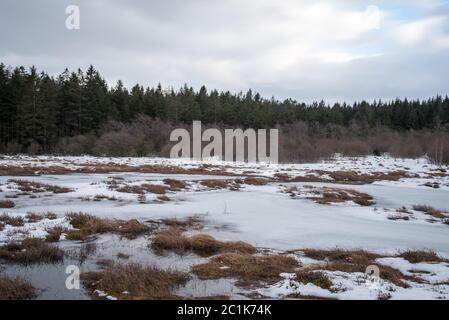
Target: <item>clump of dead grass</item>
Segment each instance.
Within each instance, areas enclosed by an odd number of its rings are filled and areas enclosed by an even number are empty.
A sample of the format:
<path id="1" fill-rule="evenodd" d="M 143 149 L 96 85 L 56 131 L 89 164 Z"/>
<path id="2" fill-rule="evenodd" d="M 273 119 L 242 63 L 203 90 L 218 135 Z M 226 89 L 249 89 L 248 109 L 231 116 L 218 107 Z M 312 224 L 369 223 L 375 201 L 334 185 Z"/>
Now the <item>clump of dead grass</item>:
<path id="1" fill-rule="evenodd" d="M 51 212 L 48 212 L 44 214 L 44 217 L 49 220 L 53 220 L 57 219 L 57 215 L 55 213 Z"/>
<path id="2" fill-rule="evenodd" d="M 28 212 L 25 217 L 28 223 L 35 223 L 40 221 L 44 219 L 53 220 L 57 219 L 57 215 L 56 214 L 51 212 L 43 213 Z"/>
<path id="3" fill-rule="evenodd" d="M 415 211 L 419 211 L 431 216 L 437 219 L 443 219 L 449 217 L 446 215 L 441 211 L 430 206 L 424 205 L 414 205 L 413 208 Z"/>
<path id="4" fill-rule="evenodd" d="M 347 189 L 329 188 L 325 187 L 321 190 L 316 190 L 319 196 L 313 196 L 308 198 L 320 204 L 324 204 L 339 203 L 344 202 L 351 201 L 362 206 L 370 206 L 374 204 L 373 197 L 366 193 L 359 192 L 354 190 Z"/>
<path id="5" fill-rule="evenodd" d="M 0 200 L 0 208 L 4 208 L 6 209 L 13 208 L 15 207 L 15 203 L 13 201 L 9 200 Z"/>
<path id="6" fill-rule="evenodd" d="M 186 231 L 184 230 L 191 229 L 200 229 L 202 228 L 203 220 L 200 216 L 191 216 L 184 219 L 172 218 L 161 219 L 161 220 L 156 222 L 157 224 L 161 223 L 169 227 L 172 227 L 180 229 Z M 153 222 L 155 221 L 150 221 Z"/>
<path id="7" fill-rule="evenodd" d="M 58 242 L 60 239 L 62 234 L 67 231 L 66 229 L 60 226 L 56 226 L 48 229 L 46 229 L 47 234 L 45 239 L 47 243 L 48 242 Z"/>
<path id="8" fill-rule="evenodd" d="M 415 176 L 406 171 L 402 170 L 395 170 L 397 171 L 385 172 L 372 172 L 368 174 L 364 174 L 358 173 L 354 171 L 341 171 L 327 172 L 336 182 L 343 183 L 372 183 L 376 181 L 380 181 L 384 180 L 389 181 L 397 181 L 403 178 L 410 178 Z"/>
<path id="9" fill-rule="evenodd" d="M 185 182 L 180 180 L 167 178 L 163 180 L 164 184 L 168 185 L 170 191 L 180 191 L 188 188 L 188 184 Z"/>
<path id="10" fill-rule="evenodd" d="M 238 279 L 237 285 L 246 286 L 256 285 L 262 283 L 272 284 L 282 279 L 279 273 L 290 272 L 294 272 L 298 266 L 298 262 L 292 257 L 284 255 L 275 255 L 261 256 L 235 252 L 233 253 L 225 253 L 214 258 L 203 264 L 192 266 L 192 272 L 202 279 L 215 279 L 227 277 L 234 277 Z"/>
<path id="11" fill-rule="evenodd" d="M 351 201 L 362 206 L 370 206 L 374 204 L 374 200 L 372 196 L 366 193 L 359 192 L 351 189 L 345 189 L 325 187 L 319 188 L 307 185 L 302 188 L 298 188 L 297 186 L 285 187 L 283 192 L 291 195 L 289 196 L 295 197 L 303 192 L 307 194 L 306 198 L 320 204 L 325 204 L 340 203 L 344 202 Z"/>
<path id="12" fill-rule="evenodd" d="M 372 172 L 368 174 L 361 173 L 354 171 L 334 171 L 314 170 L 310 170 L 308 174 L 304 176 L 291 177 L 286 174 L 279 173 L 274 175 L 279 181 L 286 182 L 331 182 L 327 179 L 322 178 L 323 176 L 327 176 L 331 177 L 333 183 L 346 184 L 369 184 L 378 181 L 396 181 L 403 178 L 412 178 L 418 176 L 415 174 L 410 174 L 409 172 L 402 170 L 387 172 Z"/>
<path id="13" fill-rule="evenodd" d="M 254 177 L 248 177 L 243 180 L 244 185 L 245 184 L 250 185 L 254 185 L 259 186 L 268 184 L 270 181 L 270 180 L 266 178 Z"/>
<path id="14" fill-rule="evenodd" d="M 405 251 L 401 252 L 399 256 L 403 258 L 411 263 L 430 262 L 440 263 L 444 262 L 448 262 L 448 260 L 443 258 L 438 255 L 433 251 L 429 250 L 407 250 L 409 251 Z"/>
<path id="15" fill-rule="evenodd" d="M 145 184 L 137 185 L 125 185 L 120 187 L 116 189 L 116 191 L 124 193 L 142 194 L 149 193 L 157 194 L 162 195 L 166 193 L 169 189 L 169 187 L 164 185 L 160 185 L 144 183 Z"/>
<path id="16" fill-rule="evenodd" d="M 115 201 L 118 199 L 113 196 L 107 196 L 102 194 L 98 194 L 94 196 L 92 200 L 98 202 L 104 200 Z"/>
<path id="17" fill-rule="evenodd" d="M 96 272 L 91 272 L 82 274 L 82 279 L 84 284 L 95 298 L 94 290 L 99 290 L 119 299 L 141 300 L 162 299 L 178 299 L 181 298 L 172 293 L 173 289 L 186 283 L 188 276 L 183 273 L 175 271 L 167 271 L 152 267 L 144 266 L 137 264 L 120 265 L 113 264 L 105 266 L 104 270 Z"/>
<path id="18" fill-rule="evenodd" d="M 45 184 L 33 181 L 13 179 L 11 179 L 7 182 L 17 184 L 19 190 L 26 193 L 33 192 L 31 193 L 51 192 L 57 194 L 64 193 L 68 193 L 73 191 L 73 189 L 65 187 L 54 185 Z"/>
<path id="19" fill-rule="evenodd" d="M 311 283 L 319 287 L 324 289 L 331 290 L 331 288 L 333 284 L 329 277 L 325 274 L 323 272 L 317 271 L 302 270 L 295 273 L 296 279 L 299 282 L 305 284 Z"/>
<path id="20" fill-rule="evenodd" d="M 18 216 L 11 216 L 7 214 L 3 214 L 1 215 L 0 216 L 0 222 L 2 222 L 7 225 L 9 225 L 15 227 L 19 227 L 24 226 L 25 221 L 24 220 L 22 217 Z"/>
<path id="21" fill-rule="evenodd" d="M 44 219 L 44 215 L 42 214 L 31 212 L 30 212 L 26 214 L 26 216 L 27 222 L 31 223 L 35 223 L 40 221 Z"/>
<path id="22" fill-rule="evenodd" d="M 351 250 L 337 249 L 331 250 L 309 249 L 303 249 L 302 252 L 308 257 L 317 260 L 326 260 L 336 262 L 348 263 L 361 264 L 365 264 L 371 262 L 376 259 L 382 256 L 363 250 Z"/>
<path id="23" fill-rule="evenodd" d="M 116 227 L 114 232 L 118 233 L 122 235 L 123 235 L 129 239 L 133 239 L 140 235 L 144 234 L 150 230 L 148 226 L 147 226 L 135 219 L 130 219 L 132 220 L 124 221 L 116 221 Z"/>
<path id="24" fill-rule="evenodd" d="M 197 234 L 190 237 L 185 236 L 180 229 L 174 227 L 160 232 L 152 239 L 151 246 L 157 253 L 162 253 L 165 251 L 173 251 L 179 254 L 184 254 L 189 252 L 193 252 L 198 255 L 205 257 L 214 255 L 220 253 L 227 252 L 253 253 L 257 250 L 253 246 L 247 243 L 239 241 L 220 241 L 207 234 Z"/>
<path id="25" fill-rule="evenodd" d="M 77 230 L 70 230 L 66 232 L 66 239 L 71 240 L 86 240 L 87 238 L 96 234 L 111 233 L 116 233 L 124 236 L 129 239 L 133 239 L 149 231 L 149 227 L 134 219 L 126 221 L 122 220 L 106 219 L 97 217 L 83 213 L 69 213 L 67 216 L 70 223 Z"/>
<path id="26" fill-rule="evenodd" d="M 0 276 L 0 300 L 30 300 L 36 296 L 36 290 L 29 281 L 19 277 L 12 278 L 4 276 Z"/>
<path id="27" fill-rule="evenodd" d="M 238 191 L 240 188 L 240 184 L 238 183 L 234 180 L 226 180 L 214 179 L 210 179 L 208 180 L 203 180 L 199 182 L 201 185 L 207 187 L 207 188 L 216 190 L 221 189 L 228 189 L 232 191 Z"/>
<path id="28" fill-rule="evenodd" d="M 378 264 L 374 261 L 382 256 L 363 250 L 348 250 L 338 249 L 330 250 L 308 249 L 302 250 L 307 257 L 318 260 L 326 260 L 327 264 L 319 268 L 330 271 L 340 271 L 350 273 L 358 272 L 365 273 L 368 266 Z M 397 285 L 406 288 L 410 286 L 402 280 L 406 279 L 410 280 L 407 276 L 403 275 L 400 271 L 390 267 L 381 265 L 378 265 L 380 272 L 380 277 Z"/>
<path id="29" fill-rule="evenodd" d="M 403 280 L 415 280 L 403 274 L 398 270 L 388 266 L 381 265 L 377 265 L 379 269 L 379 276 L 383 279 L 388 281 L 396 285 L 404 288 L 408 288 L 410 286 Z M 367 267 L 371 265 L 375 265 L 374 261 L 365 264 L 361 263 L 355 263 L 357 264 L 340 262 L 331 262 L 322 267 L 322 269 L 330 271 L 339 271 L 349 273 L 366 273 Z"/>
<path id="30" fill-rule="evenodd" d="M 28 238 L 18 242 L 12 242 L 0 247 L 0 259 L 16 263 L 25 264 L 25 265 L 37 263 L 56 263 L 62 261 L 64 257 L 64 251 L 58 247 L 50 245 L 41 239 L 35 238 Z"/>

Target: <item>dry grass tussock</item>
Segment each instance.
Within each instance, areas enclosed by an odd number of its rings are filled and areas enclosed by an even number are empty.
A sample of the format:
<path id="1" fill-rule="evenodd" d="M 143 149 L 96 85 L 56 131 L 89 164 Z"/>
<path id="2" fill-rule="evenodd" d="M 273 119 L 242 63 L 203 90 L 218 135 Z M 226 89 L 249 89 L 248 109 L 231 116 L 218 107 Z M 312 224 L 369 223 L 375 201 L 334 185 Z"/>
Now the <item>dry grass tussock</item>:
<path id="1" fill-rule="evenodd" d="M 326 187 L 318 188 L 306 186 L 305 192 L 314 194 L 306 198 L 312 200 L 317 203 L 322 204 L 342 203 L 343 202 L 351 201 L 362 206 L 370 206 L 374 204 L 374 200 L 372 196 L 368 194 L 349 189 L 343 189 Z M 302 192 L 297 187 L 293 187 L 286 190 L 286 192 L 293 196 Z"/>
<path id="2" fill-rule="evenodd" d="M 413 205 L 413 210 L 422 212 L 433 217 L 437 219 L 441 219 L 448 218 L 449 216 L 445 214 L 441 211 L 430 206 L 424 205 L 415 205 L 414 207 Z"/>
<path id="3" fill-rule="evenodd" d="M 9 225 L 15 227 L 20 227 L 24 226 L 25 221 L 22 217 L 18 216 L 11 216 L 7 214 L 4 214 L 0 215 L 0 222 L 1 222 L 6 225 Z"/>
<path id="4" fill-rule="evenodd" d="M 94 290 L 100 290 L 114 297 L 121 299 L 146 300 L 155 299 L 178 299 L 181 298 L 172 293 L 173 289 L 186 283 L 188 276 L 183 273 L 175 271 L 167 271 L 152 267 L 144 266 L 137 264 L 120 265 L 116 264 L 106 264 L 102 271 L 85 273 L 82 276 L 83 283 L 90 291 L 95 298 Z"/>
<path id="5" fill-rule="evenodd" d="M 402 274 L 399 270 L 386 266 L 382 265 L 378 265 L 372 262 L 363 264 L 361 263 L 357 264 L 341 262 L 331 262 L 321 268 L 321 269 L 331 271 L 339 271 L 349 273 L 366 273 L 366 270 L 369 265 L 376 265 L 379 267 L 380 274 L 380 278 L 388 281 L 400 287 L 407 288 L 410 286 L 403 280 L 415 280 L 414 278 Z"/>
<path id="6" fill-rule="evenodd" d="M 245 184 L 250 185 L 254 185 L 259 186 L 268 184 L 271 180 L 267 178 L 253 177 L 248 177 L 243 180 L 244 185 Z"/>
<path id="7" fill-rule="evenodd" d="M 340 202 L 353 201 L 353 202 L 363 206 L 370 206 L 374 204 L 373 197 L 368 194 L 360 192 L 354 190 L 344 189 L 328 188 L 324 188 L 324 191 L 319 198 L 311 198 L 316 202 L 322 204 L 338 203 Z"/>
<path id="8" fill-rule="evenodd" d="M 117 197 L 116 199 L 115 196 L 107 196 L 102 194 L 98 194 L 96 195 L 91 199 L 94 201 L 98 202 L 103 200 L 116 201 L 117 201 Z M 87 198 L 87 200 L 90 200 L 90 198 Z"/>
<path id="9" fill-rule="evenodd" d="M 0 258 L 10 262 L 24 264 L 26 265 L 38 263 L 54 263 L 61 262 L 64 257 L 64 251 L 56 246 L 50 245 L 41 239 L 33 238 L 28 238 L 18 242 L 12 242 L 0 247 Z"/>
<path id="10" fill-rule="evenodd" d="M 382 256 L 362 250 L 352 250 L 337 249 L 331 250 L 309 249 L 303 249 L 304 254 L 308 257 L 317 260 L 328 260 L 334 262 L 339 262 L 359 264 L 364 264 L 370 262 Z"/>
<path id="11" fill-rule="evenodd" d="M 15 207 L 15 203 L 13 201 L 9 200 L 0 200 L 0 208 L 4 208 L 7 209 Z"/>
<path id="12" fill-rule="evenodd" d="M 406 288 L 410 286 L 403 280 L 419 282 L 420 279 L 402 274 L 399 270 L 386 266 L 378 264 L 374 261 L 382 256 L 362 250 L 345 250 L 341 249 L 329 250 L 306 249 L 302 250 L 307 257 L 318 260 L 326 260 L 327 264 L 323 266 L 317 267 L 323 270 L 349 272 L 347 273 L 352 273 L 356 272 L 365 273 L 368 266 L 373 265 L 378 265 L 380 272 L 380 277 L 398 286 Z M 404 254 L 411 259 L 418 256 L 422 259 L 425 255 L 422 253 L 412 251 L 408 251 Z M 436 259 L 433 254 L 426 255 L 428 259 Z M 418 261 L 417 257 L 415 261 Z"/>
<path id="13" fill-rule="evenodd" d="M 396 170 L 398 171 L 384 172 L 372 172 L 368 174 L 362 174 L 352 171 L 337 171 L 328 173 L 331 177 L 331 178 L 337 182 L 344 183 L 371 183 L 384 180 L 391 181 L 396 181 L 403 178 L 410 178 L 415 177 L 415 175 L 403 170 Z"/>
<path id="14" fill-rule="evenodd" d="M 215 279 L 227 277 L 234 277 L 238 279 L 238 285 L 245 286 L 257 285 L 261 283 L 274 283 L 281 280 L 280 273 L 289 272 L 295 272 L 298 266 L 298 262 L 293 257 L 282 255 L 275 255 L 261 256 L 244 253 L 235 253 L 225 253 L 214 258 L 203 264 L 197 265 L 192 268 L 193 273 L 202 279 Z"/>
<path id="15" fill-rule="evenodd" d="M 110 233 L 114 233 L 122 235 L 130 239 L 133 239 L 140 235 L 144 234 L 150 231 L 150 228 L 144 224 L 134 219 L 126 221 L 122 220 L 106 219 L 97 217 L 83 213 L 69 213 L 67 216 L 70 223 L 77 230 L 70 230 L 66 232 L 66 238 L 69 240 L 85 240 L 89 237 L 96 234 Z"/>
<path id="16" fill-rule="evenodd" d="M 66 187 L 62 187 L 54 185 L 45 184 L 33 181 L 13 179 L 11 179 L 7 182 L 17 184 L 19 190 L 22 192 L 28 193 L 29 192 L 33 193 L 52 192 L 56 194 L 61 193 L 66 193 L 71 192 L 74 190 Z"/>
<path id="17" fill-rule="evenodd" d="M 327 275 L 320 271 L 306 270 L 300 270 L 295 273 L 296 282 L 297 281 L 303 284 L 307 284 L 310 283 L 315 285 L 321 288 L 329 290 L 332 290 L 332 286 L 333 284 L 329 277 Z"/>
<path id="18" fill-rule="evenodd" d="M 170 191 L 180 191 L 189 188 L 188 184 L 184 181 L 173 179 L 168 178 L 163 180 L 164 184 L 168 185 Z"/>
<path id="19" fill-rule="evenodd" d="M 51 212 L 46 212 L 44 215 L 45 218 L 50 220 L 54 220 L 57 219 L 57 215 L 55 213 Z"/>
<path id="20" fill-rule="evenodd" d="M 25 217 L 28 223 L 35 223 L 40 221 L 46 218 L 46 216 L 45 215 L 40 213 L 28 212 Z"/>
<path id="21" fill-rule="evenodd" d="M 0 276 L 0 300 L 30 300 L 36 296 L 36 290 L 29 281 L 23 279 L 19 277 L 12 278 L 4 276 Z"/>
<path id="22" fill-rule="evenodd" d="M 184 219 L 172 218 L 161 219 L 160 221 L 150 221 L 150 222 L 158 224 L 163 224 L 166 226 L 180 229 L 181 230 L 185 231 L 189 229 L 193 229 L 198 230 L 202 228 L 203 226 L 203 219 L 199 216 L 191 216 Z"/>
<path id="23" fill-rule="evenodd" d="M 47 229 L 46 230 L 47 234 L 45 239 L 47 243 L 48 242 L 58 242 L 60 239 L 62 234 L 68 231 L 64 228 L 60 226 L 55 226 L 55 227 Z"/>
<path id="24" fill-rule="evenodd" d="M 407 250 L 409 251 L 405 251 L 401 252 L 399 256 L 403 258 L 411 263 L 430 262 L 441 263 L 445 262 L 449 262 L 449 260 L 443 258 L 438 255 L 433 251 L 429 250 L 417 250 L 413 251 L 411 250 Z"/>
<path id="25" fill-rule="evenodd" d="M 169 187 L 164 185 L 160 185 L 144 183 L 145 184 L 137 185 L 127 185 L 121 186 L 116 189 L 115 190 L 119 192 L 126 193 L 141 194 L 150 193 L 162 195 L 166 193 L 169 189 Z"/>
<path id="26" fill-rule="evenodd" d="M 215 179 L 212 179 L 208 180 L 204 180 L 200 181 L 200 184 L 210 189 L 216 189 L 214 190 L 223 189 L 228 189 L 232 191 L 238 191 L 240 188 L 240 184 L 234 180 L 225 180 Z"/>
<path id="27" fill-rule="evenodd" d="M 287 174 L 276 174 L 275 177 L 282 182 L 330 182 L 342 184 L 369 184 L 378 181 L 396 181 L 403 178 L 412 178 L 417 176 L 404 170 L 400 170 L 388 172 L 372 172 L 368 174 L 361 173 L 354 171 L 333 171 L 315 170 L 310 172 L 304 176 L 289 177 Z M 330 180 L 322 178 L 324 176 L 328 176 L 332 179 Z"/>
<path id="28" fill-rule="evenodd" d="M 255 253 L 256 248 L 247 243 L 239 241 L 220 241 L 207 234 L 198 234 L 188 237 L 182 234 L 182 230 L 175 227 L 169 228 L 171 229 L 161 231 L 152 239 L 151 246 L 156 252 L 161 254 L 165 251 L 173 251 L 178 254 L 184 254 L 192 252 L 200 256 L 206 257 L 225 252 Z"/>

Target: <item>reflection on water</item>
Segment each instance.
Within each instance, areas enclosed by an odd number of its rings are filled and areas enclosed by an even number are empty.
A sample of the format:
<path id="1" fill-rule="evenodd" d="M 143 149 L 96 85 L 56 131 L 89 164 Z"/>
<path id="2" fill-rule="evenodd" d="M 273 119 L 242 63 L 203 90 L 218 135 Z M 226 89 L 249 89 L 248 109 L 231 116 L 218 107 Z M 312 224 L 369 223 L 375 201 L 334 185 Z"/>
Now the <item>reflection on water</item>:
<path id="1" fill-rule="evenodd" d="M 77 260 L 65 259 L 64 263 L 54 264 L 51 265 L 45 264 L 26 266 L 12 265 L 7 265 L 2 273 L 8 276 L 19 276 L 28 280 L 39 290 L 37 299 L 44 300 L 65 300 L 70 299 L 83 300 L 90 299 L 87 293 L 84 289 L 76 290 L 68 290 L 65 285 L 66 279 L 68 275 L 65 273 L 67 265 L 77 265 Z M 80 268 L 82 273 L 92 269 L 93 266 L 84 265 Z"/>
<path id="2" fill-rule="evenodd" d="M 80 273 L 99 270 L 98 260 L 110 259 L 117 263 L 138 263 L 155 266 L 165 270 L 175 270 L 189 272 L 192 265 L 203 263 L 206 259 L 198 257 L 192 254 L 181 256 L 171 253 L 161 256 L 155 255 L 148 247 L 149 239 L 145 237 L 129 240 L 116 235 L 102 235 L 90 243 L 61 242 L 60 247 L 65 250 L 65 258 L 63 263 L 53 264 L 39 264 L 26 266 L 6 263 L 0 264 L 2 274 L 13 277 L 18 276 L 29 280 L 38 291 L 37 300 L 82 300 L 91 299 L 87 291 L 82 288 L 70 290 L 66 288 L 66 280 L 69 275 L 66 271 L 67 266 L 74 265 L 80 268 Z M 174 293 L 191 298 L 221 295 L 243 298 L 239 294 L 242 290 L 235 288 L 233 280 L 225 279 L 204 281 L 194 277 L 184 286 L 180 288 Z"/>
<path id="3" fill-rule="evenodd" d="M 180 296 L 183 296 L 192 298 L 199 297 L 201 298 L 217 296 L 225 296 L 229 297 L 233 299 L 248 299 L 242 294 L 248 293 L 248 291 L 237 288 L 235 285 L 236 279 L 199 280 L 197 277 L 193 277 L 186 285 L 178 289 L 175 293 Z"/>

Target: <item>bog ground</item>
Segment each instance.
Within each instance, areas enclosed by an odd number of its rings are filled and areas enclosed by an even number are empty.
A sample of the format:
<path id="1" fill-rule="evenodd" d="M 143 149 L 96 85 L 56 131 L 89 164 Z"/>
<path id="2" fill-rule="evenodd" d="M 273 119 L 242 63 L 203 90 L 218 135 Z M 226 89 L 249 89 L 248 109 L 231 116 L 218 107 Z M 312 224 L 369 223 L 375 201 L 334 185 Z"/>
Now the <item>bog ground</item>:
<path id="1" fill-rule="evenodd" d="M 388 157 L 345 158 L 339 157 L 321 163 L 272 165 L 227 163 L 213 160 L 206 162 L 157 158 L 122 158 L 2 156 L 0 160 L 0 273 L 0 296 L 10 299 L 12 287 L 17 298 L 64 299 L 274 298 L 389 299 L 449 299 L 449 178 L 448 167 L 434 166 L 425 159 L 395 159 Z M 82 286 L 80 290 L 66 290 L 67 265 L 77 265 L 82 271 Z M 368 266 L 377 266 L 379 277 L 365 273 Z"/>

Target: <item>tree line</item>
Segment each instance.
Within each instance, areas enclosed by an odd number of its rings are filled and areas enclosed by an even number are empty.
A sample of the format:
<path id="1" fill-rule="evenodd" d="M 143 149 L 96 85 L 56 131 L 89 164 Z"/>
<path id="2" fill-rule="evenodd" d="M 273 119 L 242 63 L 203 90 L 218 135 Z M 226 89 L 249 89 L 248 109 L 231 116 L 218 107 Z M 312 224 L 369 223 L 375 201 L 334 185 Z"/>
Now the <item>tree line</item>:
<path id="1" fill-rule="evenodd" d="M 98 71 L 92 65 L 85 71 L 80 70 L 74 71 L 65 70 L 59 76 L 51 76 L 44 72 L 40 72 L 34 67 L 27 69 L 23 67 L 8 67 L 2 63 L 0 69 L 0 151 L 28 152 L 30 149 L 39 152 L 53 152 L 60 140 L 81 135 L 100 136 L 106 126 L 112 122 L 127 126 L 143 116 L 173 125 L 180 124 L 189 124 L 194 120 L 200 120 L 205 124 L 221 127 L 266 128 L 303 123 L 313 126 L 326 127 L 332 126 L 349 127 L 357 124 L 362 127 L 374 128 L 383 127 L 399 132 L 414 130 L 441 130 L 447 132 L 449 125 L 449 97 L 438 96 L 423 100 L 396 99 L 391 101 L 362 101 L 351 104 L 343 103 L 327 104 L 323 101 L 306 104 L 292 99 L 280 100 L 263 98 L 260 94 L 251 90 L 234 94 L 228 91 L 208 90 L 203 86 L 197 91 L 186 85 L 177 90 L 164 88 L 159 84 L 154 87 L 144 87 L 137 84 L 129 90 L 119 80 L 115 86 L 110 87 Z"/>

